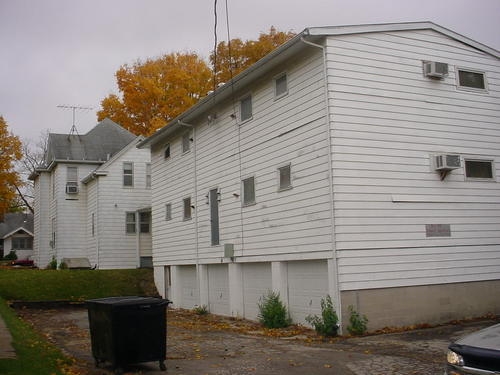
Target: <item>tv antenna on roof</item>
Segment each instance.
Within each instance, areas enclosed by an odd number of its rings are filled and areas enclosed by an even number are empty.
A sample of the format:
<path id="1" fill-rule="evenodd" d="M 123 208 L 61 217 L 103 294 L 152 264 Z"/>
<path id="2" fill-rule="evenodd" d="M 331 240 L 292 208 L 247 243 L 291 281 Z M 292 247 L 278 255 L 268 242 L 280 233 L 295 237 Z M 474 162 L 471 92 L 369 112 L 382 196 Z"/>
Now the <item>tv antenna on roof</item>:
<path id="1" fill-rule="evenodd" d="M 59 105 L 56 107 L 64 109 L 71 109 L 72 111 L 72 127 L 70 131 L 69 135 L 71 135 L 75 133 L 79 136 L 75 123 L 75 112 L 77 109 L 80 110 L 90 110 L 94 109 L 92 107 L 65 105 Z"/>

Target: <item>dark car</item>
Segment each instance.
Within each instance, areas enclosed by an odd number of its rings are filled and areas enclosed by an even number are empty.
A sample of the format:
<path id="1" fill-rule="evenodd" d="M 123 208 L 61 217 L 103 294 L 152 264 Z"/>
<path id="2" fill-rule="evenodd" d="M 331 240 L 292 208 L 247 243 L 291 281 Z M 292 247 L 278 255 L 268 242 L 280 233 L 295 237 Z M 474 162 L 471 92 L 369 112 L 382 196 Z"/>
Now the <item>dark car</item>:
<path id="1" fill-rule="evenodd" d="M 22 259 L 20 260 L 15 260 L 11 262 L 11 265 L 14 266 L 30 267 L 34 267 L 34 261 L 30 259 Z"/>
<path id="2" fill-rule="evenodd" d="M 449 345 L 447 356 L 447 367 L 444 375 L 500 375 L 500 324 L 497 324 L 468 335 Z"/>

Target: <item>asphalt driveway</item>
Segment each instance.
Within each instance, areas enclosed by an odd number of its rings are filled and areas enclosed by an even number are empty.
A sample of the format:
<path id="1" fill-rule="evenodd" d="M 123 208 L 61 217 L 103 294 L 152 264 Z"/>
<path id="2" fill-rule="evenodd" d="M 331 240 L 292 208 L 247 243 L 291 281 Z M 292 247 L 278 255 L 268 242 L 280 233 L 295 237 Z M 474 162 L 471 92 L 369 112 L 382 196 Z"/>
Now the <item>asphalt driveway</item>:
<path id="1" fill-rule="evenodd" d="M 167 323 L 167 373 L 178 375 L 253 375 L 257 374 L 288 375 L 298 374 L 375 375 L 442 374 L 447 346 L 451 340 L 495 323 L 487 320 L 456 324 L 397 333 L 382 334 L 353 338 L 342 338 L 324 342 L 317 338 L 314 332 L 300 327 L 293 327 L 285 332 L 265 331 L 255 323 L 210 315 L 201 317 L 189 311 L 168 309 Z M 75 358 L 74 373 L 78 374 L 103 375 L 112 373 L 112 369 L 106 365 L 96 368 L 92 359 L 87 313 L 84 307 L 50 309 L 19 309 L 18 313 L 24 319 L 30 322 L 50 340 L 60 347 L 65 353 Z M 155 362 L 130 366 L 124 370 L 128 374 L 164 374 Z"/>

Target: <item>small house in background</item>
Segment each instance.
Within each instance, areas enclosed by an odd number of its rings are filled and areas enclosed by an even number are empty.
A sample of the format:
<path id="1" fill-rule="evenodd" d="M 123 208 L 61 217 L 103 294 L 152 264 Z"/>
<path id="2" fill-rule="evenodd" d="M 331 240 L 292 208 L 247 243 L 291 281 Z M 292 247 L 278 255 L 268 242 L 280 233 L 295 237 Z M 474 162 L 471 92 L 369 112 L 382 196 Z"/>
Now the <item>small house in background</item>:
<path id="1" fill-rule="evenodd" d="M 74 134 L 49 134 L 47 152 L 44 162 L 31 177 L 35 185 L 34 210 L 34 261 L 38 267 L 45 268 L 53 258 L 60 264 L 63 259 L 68 265 L 77 264 L 79 268 L 84 263 L 93 268 L 107 269 L 120 268 L 135 268 L 143 266 L 151 266 L 151 237 L 150 208 L 151 204 L 150 173 L 150 150 L 139 150 L 136 146 L 143 137 L 138 137 L 112 121 L 105 119 L 84 135 Z"/>
<path id="2" fill-rule="evenodd" d="M 204 305 L 213 313 L 257 319 L 259 299 L 270 289 L 279 292 L 295 322 L 304 323 L 307 314 L 321 314 L 320 300 L 330 294 L 345 325 L 349 322 L 349 305 L 369 318 L 369 329 L 443 321 L 500 312 L 500 88 L 500 52 L 430 22 L 411 23 L 308 28 L 209 95 L 139 145 L 152 150 L 154 271 L 158 290 L 182 308 Z"/>
<path id="3" fill-rule="evenodd" d="M 33 254 L 33 215 L 30 213 L 8 213 L 4 215 L 3 220 L 0 224 L 0 259 L 12 252 L 16 254 L 17 259 L 22 260 L 30 258 Z"/>

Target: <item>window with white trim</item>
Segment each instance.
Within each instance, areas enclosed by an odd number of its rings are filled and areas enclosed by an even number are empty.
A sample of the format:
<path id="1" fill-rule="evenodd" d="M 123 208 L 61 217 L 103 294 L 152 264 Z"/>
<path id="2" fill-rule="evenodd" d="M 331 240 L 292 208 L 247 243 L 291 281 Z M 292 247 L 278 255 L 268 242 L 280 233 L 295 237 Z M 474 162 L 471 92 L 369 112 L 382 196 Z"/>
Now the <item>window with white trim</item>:
<path id="1" fill-rule="evenodd" d="M 136 213 L 134 212 L 126 212 L 126 233 L 129 234 L 135 234 L 136 232 Z"/>
<path id="2" fill-rule="evenodd" d="M 128 187 L 132 187 L 133 185 L 133 163 L 131 162 L 124 162 L 123 165 L 123 186 Z"/>
<path id="3" fill-rule="evenodd" d="M 243 200 L 243 205 L 246 206 L 255 204 L 256 201 L 255 196 L 255 180 L 253 176 L 242 180 Z"/>
<path id="4" fill-rule="evenodd" d="M 192 217 L 192 212 L 191 197 L 190 197 L 183 199 L 183 219 L 186 220 L 190 220 Z"/>
<path id="5" fill-rule="evenodd" d="M 183 134 L 182 139 L 182 152 L 184 153 L 189 151 L 191 147 L 191 139 L 190 132 L 187 132 Z"/>
<path id="6" fill-rule="evenodd" d="M 151 212 L 149 211 L 139 212 L 139 221 L 140 233 L 150 233 L 151 229 Z"/>
<path id="7" fill-rule="evenodd" d="M 241 122 L 251 119 L 253 115 L 252 110 L 252 99 L 251 95 L 249 95 L 241 99 L 240 104 L 240 118 Z"/>
<path id="8" fill-rule="evenodd" d="M 465 169 L 465 174 L 466 178 L 471 179 L 482 179 L 491 180 L 494 178 L 493 167 L 493 161 L 489 160 L 471 159 L 464 159 Z"/>
<path id="9" fill-rule="evenodd" d="M 167 203 L 165 206 L 165 220 L 168 221 L 172 220 L 172 207 L 171 203 Z"/>
<path id="10" fill-rule="evenodd" d="M 289 164 L 278 168 L 279 182 L 279 191 L 290 189 L 292 188 L 291 177 L 291 164 Z"/>
<path id="11" fill-rule="evenodd" d="M 145 175 L 146 181 L 146 188 L 151 188 L 151 163 L 146 163 L 146 177 Z"/>
<path id="12" fill-rule="evenodd" d="M 471 70 L 459 68 L 457 68 L 457 83 L 459 88 L 468 89 L 479 91 L 486 91 L 487 87 L 485 73 L 480 71 Z"/>
<path id="13" fill-rule="evenodd" d="M 288 94 L 287 78 L 287 74 L 283 73 L 275 78 L 274 81 L 275 93 L 275 97 L 276 99 L 284 96 Z"/>
<path id="14" fill-rule="evenodd" d="M 68 166 L 67 169 L 67 173 L 66 192 L 71 191 L 69 192 L 73 192 L 77 191 L 78 187 L 78 168 L 73 166 Z"/>

